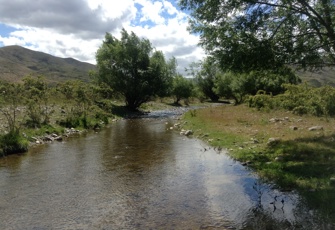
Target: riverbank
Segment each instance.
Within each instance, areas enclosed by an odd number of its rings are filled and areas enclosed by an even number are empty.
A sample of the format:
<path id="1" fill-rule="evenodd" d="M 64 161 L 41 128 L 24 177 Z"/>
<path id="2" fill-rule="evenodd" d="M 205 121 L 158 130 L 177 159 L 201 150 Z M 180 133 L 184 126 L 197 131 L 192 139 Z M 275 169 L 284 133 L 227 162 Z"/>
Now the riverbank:
<path id="1" fill-rule="evenodd" d="M 189 111 L 182 118 L 186 123 L 182 128 L 193 130 L 194 136 L 204 140 L 217 149 L 225 148 L 230 156 L 239 161 L 244 165 L 251 168 L 270 183 L 275 183 L 283 190 L 297 190 L 303 195 L 311 206 L 326 213 L 335 221 L 335 208 L 334 204 L 335 198 L 335 118 L 330 118 L 307 116 L 298 116 L 286 111 L 261 112 L 243 105 L 236 106 L 229 105 Z"/>
<path id="2" fill-rule="evenodd" d="M 55 141 L 62 141 L 71 136 L 77 136 L 90 130 L 94 130 L 96 131 L 103 128 L 107 125 L 122 119 L 135 118 L 145 116 L 154 111 L 159 111 L 158 116 L 162 116 L 166 112 L 172 112 L 181 114 L 194 106 L 199 107 L 205 107 L 210 105 L 212 103 L 201 103 L 197 100 L 183 101 L 182 104 L 178 105 L 173 104 L 173 100 L 171 98 L 167 98 L 154 101 L 152 101 L 142 104 L 138 111 L 129 111 L 121 101 L 106 101 L 102 104 L 101 104 L 99 109 L 94 109 L 86 112 L 86 117 L 75 117 L 70 114 L 68 114 L 64 107 L 56 104 L 52 107 L 53 111 L 50 115 L 49 124 L 43 124 L 38 127 L 27 127 L 26 125 L 20 125 L 20 128 L 16 131 L 8 135 L 8 126 L 6 126 L 6 118 L 2 112 L 0 115 L 0 121 L 4 121 L 0 126 L 0 143 L 4 143 L 0 147 L 0 157 L 11 154 L 18 154 L 26 152 L 31 147 L 37 145 L 46 144 Z M 26 122 L 25 117 L 26 109 L 23 105 L 17 109 L 17 120 L 23 124 Z"/>

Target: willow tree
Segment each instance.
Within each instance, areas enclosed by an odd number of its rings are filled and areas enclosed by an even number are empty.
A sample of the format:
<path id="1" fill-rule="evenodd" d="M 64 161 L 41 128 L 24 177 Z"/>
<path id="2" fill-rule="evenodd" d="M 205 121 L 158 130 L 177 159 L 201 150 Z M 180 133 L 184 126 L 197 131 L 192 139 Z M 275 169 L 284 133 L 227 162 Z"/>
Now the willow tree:
<path id="1" fill-rule="evenodd" d="M 132 110 L 136 110 L 141 104 L 146 102 L 153 96 L 159 95 L 158 96 L 167 94 L 167 90 L 171 87 L 172 78 L 174 73 L 173 68 L 175 69 L 174 60 L 166 61 L 162 51 L 155 51 L 148 39 L 140 38 L 133 32 L 129 34 L 124 28 L 121 32 L 121 38 L 120 40 L 116 38 L 109 33 L 106 33 L 103 43 L 97 52 L 96 57 L 97 65 L 98 69 L 96 75 L 97 79 L 100 83 L 104 83 L 110 86 L 114 92 L 124 96 L 127 107 Z"/>
<path id="2" fill-rule="evenodd" d="M 221 66 L 232 71 L 248 71 L 256 69 L 273 69 L 288 64 L 298 65 L 304 67 L 317 67 L 335 64 L 335 0 L 329 0 L 208 0 L 180 0 L 181 8 L 191 11 L 189 28 L 191 32 L 200 34 L 201 38 L 200 44 L 219 61 Z"/>
<path id="3" fill-rule="evenodd" d="M 174 104 L 176 104 L 178 105 L 181 99 L 187 99 L 192 96 L 193 89 L 194 87 L 192 81 L 189 79 L 184 78 L 182 75 L 178 74 L 174 77 L 173 81 L 173 85 L 171 94 L 175 99 Z"/>
<path id="4" fill-rule="evenodd" d="M 209 57 L 207 57 L 202 60 L 197 62 L 196 62 L 191 63 L 188 69 L 186 70 L 189 71 L 191 75 L 195 78 L 195 82 L 200 91 L 205 97 L 210 98 L 211 101 L 216 102 L 220 99 L 218 95 L 214 90 L 215 83 L 219 74 L 222 73 L 222 72 L 217 64 Z"/>

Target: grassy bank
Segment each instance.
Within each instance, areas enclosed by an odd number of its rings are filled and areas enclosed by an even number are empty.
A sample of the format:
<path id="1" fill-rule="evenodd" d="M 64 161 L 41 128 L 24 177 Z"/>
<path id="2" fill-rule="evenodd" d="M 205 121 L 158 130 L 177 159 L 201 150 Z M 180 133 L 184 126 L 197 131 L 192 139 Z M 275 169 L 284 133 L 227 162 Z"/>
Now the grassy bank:
<path id="1" fill-rule="evenodd" d="M 195 136 L 207 141 L 211 145 L 217 148 L 226 148 L 232 157 L 255 170 L 259 175 L 270 182 L 274 182 L 283 189 L 288 190 L 296 189 L 305 196 L 309 204 L 330 216 L 335 220 L 335 187 L 333 179 L 335 175 L 335 119 L 309 116 L 298 116 L 286 111 L 261 112 L 243 105 L 236 106 L 227 105 L 190 111 L 183 116 L 183 120 L 187 121 L 183 128 L 193 130 Z"/>

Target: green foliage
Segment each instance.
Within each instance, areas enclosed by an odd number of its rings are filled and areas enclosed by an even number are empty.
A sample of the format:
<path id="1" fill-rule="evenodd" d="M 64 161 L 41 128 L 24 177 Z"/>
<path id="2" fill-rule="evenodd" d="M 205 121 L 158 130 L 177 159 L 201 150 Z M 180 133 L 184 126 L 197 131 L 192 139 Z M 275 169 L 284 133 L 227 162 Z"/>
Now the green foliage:
<path id="1" fill-rule="evenodd" d="M 174 57 L 167 61 L 165 59 L 164 54 L 160 51 L 155 51 L 151 57 L 150 60 L 149 73 L 150 71 L 150 77 L 152 80 L 153 85 L 155 88 L 149 90 L 153 91 L 152 97 L 156 95 L 160 97 L 164 97 L 170 95 L 172 89 L 172 85 L 173 77 L 177 75 L 176 70 L 177 63 L 175 58 Z"/>
<path id="2" fill-rule="evenodd" d="M 219 100 L 219 96 L 217 94 L 214 90 L 214 87 L 218 73 L 220 73 L 220 70 L 218 66 L 214 62 L 211 58 L 208 57 L 204 59 L 204 60 L 197 63 L 192 63 L 187 71 L 191 72 L 191 73 L 195 78 L 195 82 L 201 93 L 206 97 L 211 99 L 211 101 L 216 102 Z"/>
<path id="3" fill-rule="evenodd" d="M 215 92 L 221 97 L 227 98 L 228 99 L 232 98 L 235 100 L 235 104 L 239 104 L 243 99 L 244 94 L 242 91 L 242 84 L 241 86 L 242 81 L 241 80 L 243 79 L 241 74 L 233 74 L 232 72 L 228 72 L 219 76 L 218 76 L 217 80 L 215 83 Z"/>
<path id="4" fill-rule="evenodd" d="M 93 106 L 89 108 L 90 112 L 86 113 L 77 113 L 73 111 L 68 111 L 65 116 L 65 117 L 57 121 L 58 125 L 68 128 L 78 128 L 78 127 L 86 129 L 93 129 L 100 128 L 100 127 L 109 123 L 109 117 L 111 116 L 110 114 L 105 112 L 99 108 L 95 106 Z"/>
<path id="5" fill-rule="evenodd" d="M 58 84 L 56 90 L 62 94 L 65 98 L 64 99 L 68 101 L 73 101 L 76 103 L 73 103 L 79 106 L 81 111 L 85 110 L 85 107 L 92 104 L 92 102 L 101 98 L 110 98 L 112 93 L 109 87 L 104 84 L 99 85 L 95 85 L 78 80 L 70 80 L 63 83 Z"/>
<path id="6" fill-rule="evenodd" d="M 121 33 L 121 39 L 119 40 L 107 32 L 103 42 L 96 55 L 98 70 L 95 74 L 95 77 L 98 82 L 107 84 L 116 94 L 121 94 L 125 99 L 126 105 L 130 110 L 135 110 L 143 103 L 148 101 L 151 97 L 156 95 L 163 96 L 168 94 L 172 82 L 172 78 L 175 73 L 176 64 L 175 59 L 166 62 L 162 51 L 154 51 L 149 40 L 145 39 L 141 39 L 134 33 L 129 34 L 124 28 Z"/>
<path id="7" fill-rule="evenodd" d="M 75 96 L 75 89 L 79 87 L 78 86 L 79 81 L 75 81 L 71 80 L 63 83 L 59 83 L 56 88 L 58 92 L 59 92 L 64 96 L 66 100 L 73 100 Z"/>
<path id="8" fill-rule="evenodd" d="M 61 93 L 65 98 L 67 100 L 64 106 L 65 118 L 59 120 L 58 123 L 62 126 L 70 128 L 73 127 L 77 127 L 90 128 L 93 126 L 91 120 L 93 119 L 91 115 L 98 108 L 93 104 L 101 99 L 101 94 L 105 94 L 108 89 L 101 89 L 97 86 L 91 84 L 76 80 L 77 81 L 69 81 L 62 83 L 57 86 L 57 91 Z"/>
<path id="9" fill-rule="evenodd" d="M 19 116 L 21 111 L 18 107 L 23 103 L 23 99 L 24 91 L 22 85 L 18 84 L 10 83 L 2 83 L 0 86 L 0 111 L 4 116 L 6 120 L 6 125 L 8 128 L 7 132 L 13 132 L 14 130 L 18 130 L 23 122 L 23 120 L 22 116 Z"/>
<path id="10" fill-rule="evenodd" d="M 67 116 L 66 117 L 66 118 L 62 120 L 58 121 L 58 124 L 64 127 L 71 128 L 83 127 L 84 128 L 89 128 L 88 121 L 87 117 L 83 116 L 76 116 L 72 114 Z"/>
<path id="11" fill-rule="evenodd" d="M 193 89 L 193 85 L 191 81 L 187 79 L 180 75 L 178 75 L 174 77 L 173 81 L 173 85 L 172 94 L 175 98 L 175 104 L 179 104 L 179 101 L 184 98 L 184 99 L 188 99 L 192 94 Z"/>
<path id="12" fill-rule="evenodd" d="M 297 84 L 301 82 L 299 78 L 293 73 L 291 69 L 284 67 L 273 70 L 252 71 L 246 76 L 246 80 L 247 84 L 244 86 L 245 90 L 248 94 L 255 95 L 260 89 L 273 95 L 282 94 L 285 90 L 282 84 Z"/>
<path id="13" fill-rule="evenodd" d="M 50 90 L 48 86 L 44 77 L 40 76 L 37 77 L 29 76 L 23 79 L 24 84 L 23 84 L 25 95 L 26 110 L 27 116 L 28 114 L 27 125 L 30 127 L 39 127 L 43 124 L 48 124 L 50 120 L 50 116 L 53 112 L 52 106 L 49 102 L 50 96 Z"/>
<path id="14" fill-rule="evenodd" d="M 64 133 L 64 128 L 56 125 L 45 124 L 47 125 L 42 125 L 40 128 L 36 129 L 23 129 L 25 130 L 21 131 L 25 133 L 25 137 L 29 140 L 32 140 L 31 137 L 42 136 L 46 134 L 52 134 L 54 133 L 60 135 L 63 133 Z"/>
<path id="15" fill-rule="evenodd" d="M 296 84 L 301 81 L 290 69 L 286 68 L 281 68 L 272 71 L 268 70 L 256 71 L 251 71 L 248 73 L 239 73 L 227 72 L 218 76 L 215 85 L 215 89 L 216 93 L 222 97 L 231 98 L 235 99 L 235 104 L 238 104 L 244 101 L 245 97 L 248 95 L 254 95 L 261 91 L 265 91 L 273 95 L 281 93 L 285 91 L 283 84 L 287 83 Z"/>
<path id="16" fill-rule="evenodd" d="M 268 95 L 264 92 L 266 91 L 259 91 L 256 95 L 252 96 L 247 99 L 247 104 L 248 102 L 249 107 L 253 107 L 258 109 L 258 110 L 266 108 L 267 109 L 275 109 L 274 100 L 272 100 L 272 95 Z"/>
<path id="17" fill-rule="evenodd" d="M 28 150 L 28 141 L 20 134 L 19 130 L 13 130 L 8 133 L 1 136 L 0 137 L 0 147 L 5 155 L 16 153 L 22 153 Z"/>
<path id="18" fill-rule="evenodd" d="M 102 99 L 107 99 L 105 100 L 112 99 L 114 97 L 115 97 L 113 90 L 105 83 L 100 83 L 100 84 L 95 86 L 94 89 L 96 95 L 98 96 L 99 100 Z"/>
<path id="19" fill-rule="evenodd" d="M 200 0 L 181 0 L 180 4 L 182 8 L 191 12 L 190 25 L 190 31 L 201 35 L 200 43 L 206 50 L 209 54 L 214 56 L 219 62 L 222 68 L 236 72 L 248 72 L 252 70 L 269 69 L 275 69 L 289 63 L 292 64 L 298 64 L 303 67 L 318 67 L 324 65 L 334 64 L 335 60 L 335 6 L 334 1 L 295 0 L 289 1 L 285 0 L 271 1 L 267 0 L 263 1 L 238 0 L 224 1 L 210 0 L 206 1 Z"/>
<path id="20" fill-rule="evenodd" d="M 301 115 L 308 114 L 316 116 L 335 116 L 335 107 L 334 103 L 335 99 L 335 88 L 329 86 L 325 86 L 317 88 L 310 86 L 306 84 L 299 85 L 283 84 L 286 89 L 285 94 L 278 95 L 273 97 L 269 95 L 256 95 L 248 98 L 248 103 L 250 107 L 275 109 L 273 108 L 284 109 L 291 111 L 296 114 Z"/>
<path id="21" fill-rule="evenodd" d="M 68 81 L 57 86 L 57 91 L 64 97 L 65 101 L 63 108 L 63 117 L 56 122 L 63 127 L 72 128 L 81 127 L 87 129 L 100 127 L 103 124 L 108 124 L 109 118 L 113 112 L 113 107 L 109 99 L 113 93 L 110 88 L 106 84 L 96 85 L 91 84 L 80 81 Z"/>
<path id="22" fill-rule="evenodd" d="M 27 150 L 28 143 L 26 139 L 22 137 L 21 133 L 25 132 L 25 137 L 40 136 L 46 134 L 55 133 L 59 134 L 63 132 L 65 127 L 71 128 L 78 127 L 87 129 L 98 128 L 108 123 L 111 116 L 114 110 L 110 100 L 104 99 L 106 95 L 112 95 L 109 86 L 103 85 L 95 85 L 80 81 L 70 81 L 62 83 L 53 88 L 49 87 L 46 83 L 44 78 L 40 76 L 38 77 L 29 76 L 23 79 L 23 84 L 19 83 L 0 83 L 0 113 L 5 119 L 0 128 L 2 132 L 0 140 L 0 149 L 5 154 L 21 152 Z"/>

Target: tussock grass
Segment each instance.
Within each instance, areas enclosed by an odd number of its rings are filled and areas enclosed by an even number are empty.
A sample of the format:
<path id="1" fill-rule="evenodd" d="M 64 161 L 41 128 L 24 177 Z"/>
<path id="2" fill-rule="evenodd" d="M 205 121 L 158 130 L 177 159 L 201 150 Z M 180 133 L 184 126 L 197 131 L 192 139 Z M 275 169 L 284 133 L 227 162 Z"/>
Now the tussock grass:
<path id="1" fill-rule="evenodd" d="M 5 155 L 15 153 L 22 153 L 28 150 L 28 141 L 20 135 L 19 131 L 17 130 L 13 130 L 8 133 L 3 135 L 0 135 L 0 155 Z"/>
<path id="2" fill-rule="evenodd" d="M 273 182 L 283 189 L 296 190 L 300 192 L 313 207 L 320 209 L 325 212 L 335 220 L 335 185 L 331 182 L 330 178 L 335 177 L 335 119 L 310 116 L 299 116 L 286 111 L 260 111 L 250 108 L 245 105 L 234 106 L 228 105 L 223 106 L 200 109 L 195 112 L 188 112 L 183 117 L 187 124 L 182 128 L 192 129 L 195 136 L 207 141 L 211 145 L 215 147 L 226 148 L 231 156 L 237 160 L 243 162 L 248 162 L 247 166 L 252 168 L 262 177 L 272 183 Z M 324 129 L 309 131 L 309 128 L 314 126 L 320 126 Z M 276 140 L 269 145 L 269 138 L 273 138 Z"/>

